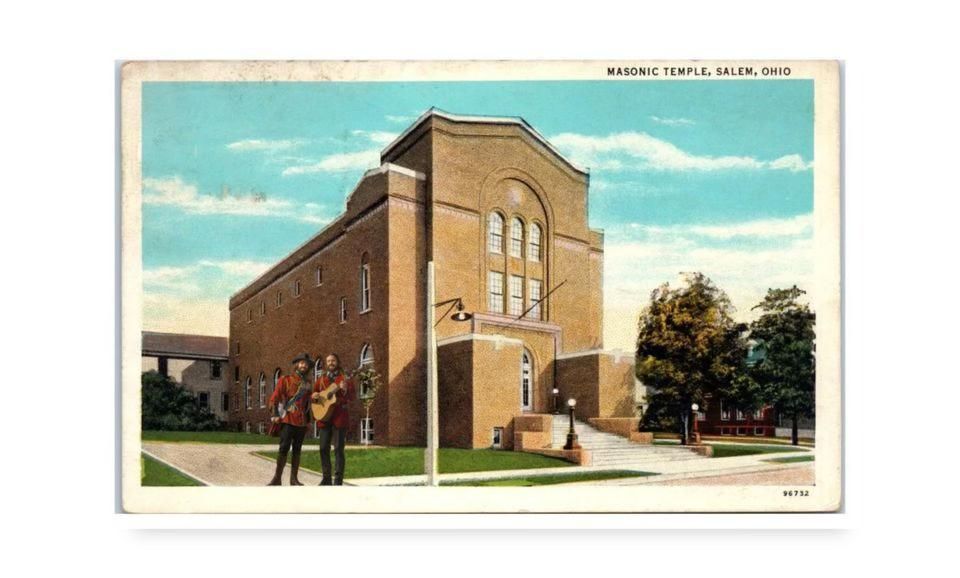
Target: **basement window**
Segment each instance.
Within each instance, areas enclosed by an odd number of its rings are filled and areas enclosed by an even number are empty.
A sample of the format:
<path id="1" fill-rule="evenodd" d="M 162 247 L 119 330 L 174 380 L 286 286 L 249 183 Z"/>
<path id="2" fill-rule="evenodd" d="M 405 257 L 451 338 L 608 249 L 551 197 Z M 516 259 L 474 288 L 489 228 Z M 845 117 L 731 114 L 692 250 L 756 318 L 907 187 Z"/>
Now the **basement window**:
<path id="1" fill-rule="evenodd" d="M 492 448 L 497 449 L 501 449 L 503 446 L 503 427 L 494 427 L 492 433 Z"/>

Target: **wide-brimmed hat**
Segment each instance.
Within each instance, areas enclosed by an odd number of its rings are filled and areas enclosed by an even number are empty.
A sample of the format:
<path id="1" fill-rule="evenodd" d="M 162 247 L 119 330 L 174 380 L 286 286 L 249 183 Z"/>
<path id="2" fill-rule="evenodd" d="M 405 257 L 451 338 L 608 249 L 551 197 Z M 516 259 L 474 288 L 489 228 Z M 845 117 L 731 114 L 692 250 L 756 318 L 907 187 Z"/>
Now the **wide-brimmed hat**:
<path id="1" fill-rule="evenodd" d="M 310 366 L 315 365 L 313 360 L 308 353 L 303 353 L 295 357 L 291 362 L 291 364 L 297 364 L 300 360 L 306 361 Z"/>

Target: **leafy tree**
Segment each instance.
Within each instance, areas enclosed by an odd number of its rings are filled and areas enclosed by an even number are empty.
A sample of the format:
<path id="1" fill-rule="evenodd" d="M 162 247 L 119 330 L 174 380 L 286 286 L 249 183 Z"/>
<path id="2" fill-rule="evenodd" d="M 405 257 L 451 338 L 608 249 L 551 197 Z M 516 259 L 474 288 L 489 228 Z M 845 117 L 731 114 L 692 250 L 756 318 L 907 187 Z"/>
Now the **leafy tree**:
<path id="1" fill-rule="evenodd" d="M 800 417 L 813 417 L 815 409 L 815 315 L 806 304 L 799 304 L 798 299 L 806 292 L 794 286 L 789 289 L 769 289 L 763 301 L 753 308 L 763 312 L 751 325 L 749 333 L 760 353 L 760 358 L 749 370 L 750 379 L 757 384 L 763 398 L 781 414 L 789 417 L 792 422 L 791 440 L 793 445 L 798 445 L 798 421 Z"/>
<path id="2" fill-rule="evenodd" d="M 651 389 L 650 408 L 645 417 L 645 427 L 671 425 L 679 428 L 686 443 L 691 404 L 696 403 L 703 407 L 720 391 L 729 387 L 743 367 L 747 345 L 742 335 L 747 326 L 734 322 L 732 316 L 733 308 L 726 294 L 701 273 L 685 275 L 685 286 L 675 289 L 665 284 L 652 292 L 650 302 L 640 315 L 637 345 L 636 376 Z"/>
<path id="3" fill-rule="evenodd" d="M 220 429 L 222 424 L 218 418 L 206 408 L 201 408 L 196 396 L 168 377 L 154 371 L 143 372 L 141 377 L 142 391 L 142 430 L 187 431 L 210 431 Z"/>

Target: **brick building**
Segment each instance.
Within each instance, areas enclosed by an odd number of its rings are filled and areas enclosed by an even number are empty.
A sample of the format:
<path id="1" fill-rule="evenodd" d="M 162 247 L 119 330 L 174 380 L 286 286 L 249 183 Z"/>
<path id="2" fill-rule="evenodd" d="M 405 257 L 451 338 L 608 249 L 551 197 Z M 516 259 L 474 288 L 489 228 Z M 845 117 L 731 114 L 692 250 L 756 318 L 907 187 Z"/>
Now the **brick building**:
<path id="1" fill-rule="evenodd" d="M 356 401 L 347 438 L 355 442 L 362 437 L 383 445 L 424 445 L 426 433 L 426 311 L 426 263 L 435 262 L 437 302 L 459 298 L 473 318 L 466 322 L 453 321 L 444 307 L 437 309 L 440 441 L 445 447 L 512 447 L 514 416 L 551 412 L 557 387 L 561 398 L 576 397 L 579 418 L 634 416 L 633 356 L 602 351 L 603 232 L 589 227 L 587 214 L 589 175 L 555 150 L 538 132 L 520 118 L 460 116 L 430 109 L 381 152 L 381 166 L 367 171 L 349 197 L 343 214 L 230 299 L 230 374 L 233 380 L 230 420 L 237 428 L 256 430 L 268 421 L 267 401 L 279 372 L 289 372 L 291 358 L 304 349 L 316 358 L 335 351 L 347 370 L 372 362 L 385 382 L 372 403 L 368 421 Z"/>
<path id="2" fill-rule="evenodd" d="M 229 384 L 227 372 L 228 358 L 228 339 L 224 337 L 153 332 L 146 331 L 142 333 L 142 372 L 154 370 L 169 377 L 196 395 L 201 406 L 207 408 L 222 421 L 228 421 L 229 401 Z"/>

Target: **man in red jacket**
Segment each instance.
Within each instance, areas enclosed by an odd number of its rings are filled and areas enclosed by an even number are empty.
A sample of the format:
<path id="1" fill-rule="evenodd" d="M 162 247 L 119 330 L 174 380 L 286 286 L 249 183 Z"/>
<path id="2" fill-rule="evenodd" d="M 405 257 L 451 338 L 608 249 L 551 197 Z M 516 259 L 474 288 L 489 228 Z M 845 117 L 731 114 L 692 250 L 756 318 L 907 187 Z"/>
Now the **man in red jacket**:
<path id="1" fill-rule="evenodd" d="M 346 434 L 349 420 L 347 404 L 354 398 L 354 387 L 352 381 L 341 370 L 338 356 L 330 353 L 325 359 L 325 370 L 317 379 L 313 389 L 313 399 L 318 400 L 321 396 L 320 392 L 332 386 L 336 386 L 337 400 L 330 417 L 326 421 L 316 420 L 320 439 L 320 448 L 323 478 L 320 485 L 342 485 L 345 465 L 345 454 L 344 450 Z M 335 460 L 335 468 L 332 480 L 331 473 L 330 444 L 332 440 L 334 444 Z"/>
<path id="2" fill-rule="evenodd" d="M 275 486 L 281 485 L 281 478 L 289 450 L 292 446 L 290 485 L 295 486 L 303 485 L 298 479 L 301 451 L 310 417 L 310 395 L 313 389 L 307 374 L 313 363 L 309 355 L 305 352 L 293 360 L 294 372 L 279 379 L 275 389 L 269 400 L 271 411 L 271 422 L 280 424 L 280 442 L 275 475 L 268 485 Z"/>

